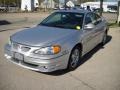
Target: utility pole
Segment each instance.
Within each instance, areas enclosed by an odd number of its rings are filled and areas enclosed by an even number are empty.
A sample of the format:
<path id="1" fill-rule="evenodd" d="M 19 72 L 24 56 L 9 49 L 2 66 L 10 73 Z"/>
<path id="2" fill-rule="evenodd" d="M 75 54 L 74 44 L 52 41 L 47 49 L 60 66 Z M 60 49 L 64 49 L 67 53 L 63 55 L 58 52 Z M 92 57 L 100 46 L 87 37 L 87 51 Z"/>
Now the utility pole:
<path id="1" fill-rule="evenodd" d="M 100 0 L 100 16 L 102 16 L 103 10 L 103 0 Z"/>
<path id="2" fill-rule="evenodd" d="M 58 7 L 60 10 L 60 1 L 58 0 Z"/>
<path id="3" fill-rule="evenodd" d="M 4 1 L 4 7 L 6 3 L 5 0 Z"/>
<path id="4" fill-rule="evenodd" d="M 80 2 L 80 7 L 81 5 L 81 0 L 79 0 Z"/>
<path id="5" fill-rule="evenodd" d="M 117 22 L 120 27 L 120 0 L 118 2 L 118 17 Z"/>
<path id="6" fill-rule="evenodd" d="M 64 0 L 64 5 L 66 10 L 66 6 L 67 0 Z"/>

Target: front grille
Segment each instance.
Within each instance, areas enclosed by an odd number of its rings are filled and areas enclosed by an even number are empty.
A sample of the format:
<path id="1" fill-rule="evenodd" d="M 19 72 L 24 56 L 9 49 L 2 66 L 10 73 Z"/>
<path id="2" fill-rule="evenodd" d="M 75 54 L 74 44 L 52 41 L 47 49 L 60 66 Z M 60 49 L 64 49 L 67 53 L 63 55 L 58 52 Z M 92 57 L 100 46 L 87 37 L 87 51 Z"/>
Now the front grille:
<path id="1" fill-rule="evenodd" d="M 34 68 L 38 67 L 39 65 L 32 64 L 24 61 L 25 60 L 21 61 L 17 59 L 13 58 L 12 57 L 12 61 L 16 63 L 21 63 L 23 65 Z"/>
<path id="2" fill-rule="evenodd" d="M 23 52 L 28 52 L 31 48 L 28 46 L 16 43 L 12 43 L 12 48 L 18 51 L 19 50 Z"/>

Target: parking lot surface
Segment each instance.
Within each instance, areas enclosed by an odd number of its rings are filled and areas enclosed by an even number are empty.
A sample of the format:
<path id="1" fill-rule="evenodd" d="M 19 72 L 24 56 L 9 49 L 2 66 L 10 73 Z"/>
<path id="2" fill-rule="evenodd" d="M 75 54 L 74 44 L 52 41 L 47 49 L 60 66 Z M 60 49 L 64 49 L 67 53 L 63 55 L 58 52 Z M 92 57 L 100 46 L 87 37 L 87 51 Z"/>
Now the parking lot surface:
<path id="1" fill-rule="evenodd" d="M 50 73 L 42 73 L 29 70 L 18 66 L 8 61 L 7 60 L 4 56 L 4 45 L 8 42 L 9 36 L 16 32 L 23 30 L 21 29 L 12 28 L 12 30 L 11 30 L 0 32 L 0 90 L 120 90 L 120 28 L 118 27 L 116 28 L 110 28 L 108 35 L 107 41 L 106 45 L 105 45 L 102 47 L 99 45 L 89 53 L 83 57 L 83 58 L 79 66 L 76 70 L 69 72 L 64 70 L 62 71 L 58 71 Z"/>

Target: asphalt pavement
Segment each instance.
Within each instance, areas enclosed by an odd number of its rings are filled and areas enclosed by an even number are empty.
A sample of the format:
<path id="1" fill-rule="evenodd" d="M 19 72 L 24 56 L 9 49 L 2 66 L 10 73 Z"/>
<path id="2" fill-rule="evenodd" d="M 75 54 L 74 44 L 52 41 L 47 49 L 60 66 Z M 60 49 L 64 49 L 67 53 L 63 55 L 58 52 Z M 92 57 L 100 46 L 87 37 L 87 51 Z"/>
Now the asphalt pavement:
<path id="1" fill-rule="evenodd" d="M 0 13 L 0 32 L 4 31 L 17 29 L 26 28 L 32 27 L 38 24 L 46 17 L 51 13 L 5 13 L 7 14 L 3 13 Z"/>

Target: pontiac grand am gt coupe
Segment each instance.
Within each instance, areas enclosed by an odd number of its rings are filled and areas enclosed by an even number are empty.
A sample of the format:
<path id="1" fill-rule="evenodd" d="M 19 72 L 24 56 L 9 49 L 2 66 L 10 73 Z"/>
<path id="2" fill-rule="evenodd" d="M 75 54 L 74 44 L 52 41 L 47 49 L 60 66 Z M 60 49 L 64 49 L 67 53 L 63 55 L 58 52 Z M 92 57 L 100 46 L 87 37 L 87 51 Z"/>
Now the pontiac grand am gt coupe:
<path id="1" fill-rule="evenodd" d="M 49 16 L 45 19 L 39 24 L 35 27 L 28 29 L 26 29 L 16 33 L 10 37 L 10 39 L 9 43 L 5 45 L 5 57 L 10 61 L 22 67 L 37 71 L 44 72 L 50 72 L 62 69 L 74 70 L 78 65 L 78 63 L 81 59 L 81 57 L 91 50 L 97 45 L 101 43 L 105 45 L 108 29 L 108 28 L 106 20 L 98 15 L 92 12 L 84 10 L 59 10 L 61 11 L 56 11 Z"/>

